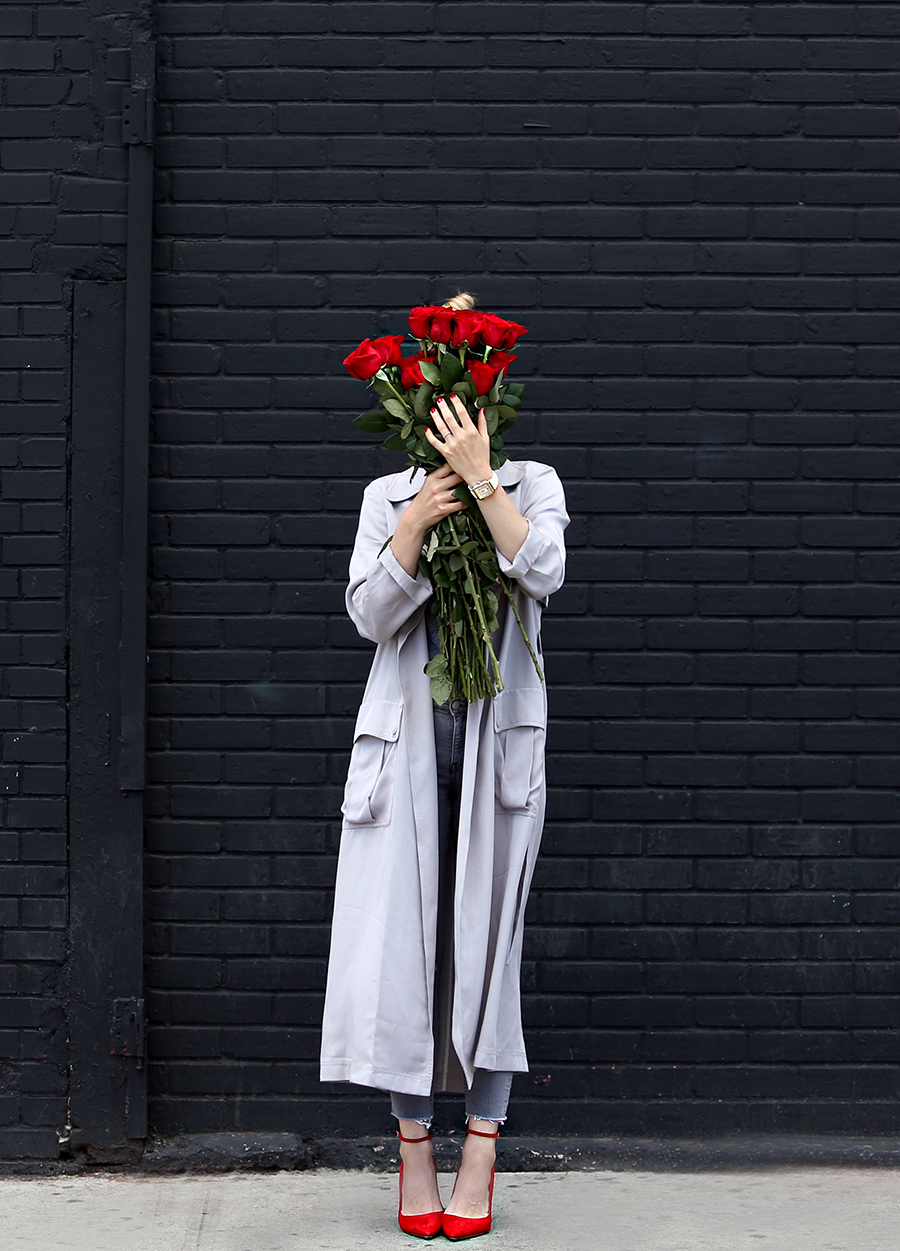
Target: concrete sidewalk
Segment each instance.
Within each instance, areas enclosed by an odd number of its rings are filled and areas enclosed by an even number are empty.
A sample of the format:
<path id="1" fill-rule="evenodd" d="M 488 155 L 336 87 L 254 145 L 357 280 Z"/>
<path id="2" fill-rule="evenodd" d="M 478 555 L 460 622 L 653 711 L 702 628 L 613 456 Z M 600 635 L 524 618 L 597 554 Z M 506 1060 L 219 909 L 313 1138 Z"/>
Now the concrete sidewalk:
<path id="1" fill-rule="evenodd" d="M 896 1251 L 900 1234 L 900 1170 L 817 1167 L 716 1173 L 596 1172 L 498 1174 L 495 1195 L 495 1227 L 486 1241 L 475 1244 L 500 1251 L 763 1251 Z M 396 1178 L 383 1174 L 321 1170 L 310 1172 L 176 1176 L 109 1175 L 0 1178 L 0 1227 L 5 1251 L 45 1251 L 56 1246 L 75 1251 L 357 1251 L 422 1246 L 421 1241 L 401 1234 L 396 1224 Z M 451 1177 L 442 1175 L 442 1192 L 449 1194 Z"/>

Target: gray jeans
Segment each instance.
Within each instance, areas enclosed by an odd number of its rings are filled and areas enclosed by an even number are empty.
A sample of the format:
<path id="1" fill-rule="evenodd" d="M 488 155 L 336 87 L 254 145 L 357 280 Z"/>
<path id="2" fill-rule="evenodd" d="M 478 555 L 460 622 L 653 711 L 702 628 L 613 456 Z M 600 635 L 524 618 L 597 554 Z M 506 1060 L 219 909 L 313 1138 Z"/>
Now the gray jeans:
<path id="1" fill-rule="evenodd" d="M 453 986 L 453 895 L 459 813 L 459 801 L 467 712 L 466 700 L 454 699 L 434 708 L 434 726 L 437 764 L 440 876 L 437 919 L 434 1011 L 435 1021 L 435 1074 L 433 1090 L 466 1088 L 461 1068 L 450 1040 Z M 466 1092 L 466 1116 L 495 1121 L 505 1121 L 512 1078 L 512 1072 L 476 1069 L 472 1086 Z M 433 1114 L 433 1094 L 425 1096 L 391 1092 L 392 1113 L 395 1117 L 430 1124 Z"/>

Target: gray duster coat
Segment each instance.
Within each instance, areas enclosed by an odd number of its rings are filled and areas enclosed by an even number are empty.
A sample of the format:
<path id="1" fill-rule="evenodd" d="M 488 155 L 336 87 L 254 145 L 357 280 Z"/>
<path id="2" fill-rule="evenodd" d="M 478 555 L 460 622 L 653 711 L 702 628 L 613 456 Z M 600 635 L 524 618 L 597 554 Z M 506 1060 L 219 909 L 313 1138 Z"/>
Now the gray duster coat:
<path id="1" fill-rule="evenodd" d="M 428 660 L 424 609 L 433 592 L 426 576 L 409 577 L 385 543 L 425 477 L 407 470 L 372 481 L 364 494 L 346 598 L 348 611 L 360 634 L 378 645 L 357 720 L 345 792 L 323 1027 L 320 1077 L 413 1094 L 430 1094 L 434 1075 L 433 1001 L 438 883 L 438 820 L 432 696 L 424 667 Z M 476 1069 L 528 1071 L 521 1024 L 519 985 L 524 909 L 541 837 L 545 803 L 544 751 L 547 711 L 545 687 L 538 678 L 513 614 L 507 611 L 500 627 L 497 651 L 505 687 L 496 697 L 468 705 L 453 906 L 454 976 L 451 1039 L 468 1086 Z M 560 479 L 551 467 L 534 462 L 506 462 L 497 475 L 529 526 L 527 537 L 512 562 L 498 553 L 501 570 L 514 581 L 518 611 L 539 656 L 541 607 L 564 580 L 564 530 L 569 521 Z"/>

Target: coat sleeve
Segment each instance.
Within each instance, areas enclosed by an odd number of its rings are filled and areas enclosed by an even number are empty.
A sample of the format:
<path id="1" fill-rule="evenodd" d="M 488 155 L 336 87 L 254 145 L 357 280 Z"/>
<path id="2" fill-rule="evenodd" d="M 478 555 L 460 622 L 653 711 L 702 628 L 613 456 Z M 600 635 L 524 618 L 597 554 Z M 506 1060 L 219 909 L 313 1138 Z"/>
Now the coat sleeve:
<path id="1" fill-rule="evenodd" d="M 400 629 L 414 611 L 432 596 L 431 582 L 418 571 L 414 579 L 400 565 L 387 542 L 392 533 L 388 526 L 387 502 L 377 482 L 365 489 L 357 534 L 350 562 L 349 581 L 345 597 L 348 612 L 360 635 L 376 643 L 386 642 Z"/>
<path id="2" fill-rule="evenodd" d="M 524 592 L 532 598 L 544 600 L 563 584 L 565 569 L 564 531 L 570 519 L 565 506 L 565 498 L 562 484 L 555 470 L 551 466 L 541 465 L 539 470 L 528 482 L 526 495 L 519 508 L 529 523 L 529 533 L 511 562 L 498 551 L 499 566 L 502 573 L 516 580 Z"/>

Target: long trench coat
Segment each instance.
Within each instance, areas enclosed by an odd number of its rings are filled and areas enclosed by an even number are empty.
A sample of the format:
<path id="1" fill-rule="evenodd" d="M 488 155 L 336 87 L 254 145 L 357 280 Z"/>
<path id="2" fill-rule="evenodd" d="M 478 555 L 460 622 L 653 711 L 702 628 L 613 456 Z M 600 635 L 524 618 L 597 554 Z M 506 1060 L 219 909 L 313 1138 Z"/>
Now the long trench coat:
<path id="1" fill-rule="evenodd" d="M 438 815 L 432 696 L 424 668 L 428 660 L 424 608 L 433 591 L 425 575 L 408 576 L 385 543 L 422 482 L 425 474 L 406 471 L 377 479 L 365 489 L 346 596 L 347 609 L 360 634 L 378 645 L 357 720 L 345 792 L 322 1036 L 320 1077 L 424 1096 L 432 1091 L 435 1064 L 433 1028 L 438 864 Z M 507 611 L 500 626 L 497 651 L 505 688 L 497 696 L 468 705 L 453 900 L 453 990 L 450 1038 L 468 1086 L 476 1069 L 528 1071 L 520 1009 L 520 968 L 525 904 L 539 847 L 545 808 L 544 750 L 547 715 L 546 696 L 513 614 Z M 541 607 L 563 581 L 565 556 L 563 533 L 568 521 L 561 482 L 553 468 L 536 462 L 505 462 L 497 475 L 530 527 L 526 538 L 512 562 L 498 553 L 501 570 L 513 580 L 518 611 L 539 656 Z"/>

